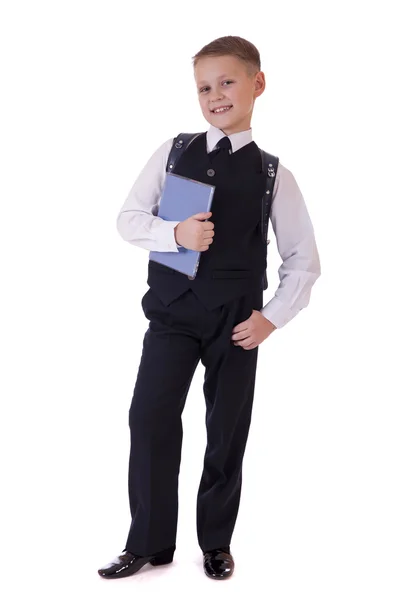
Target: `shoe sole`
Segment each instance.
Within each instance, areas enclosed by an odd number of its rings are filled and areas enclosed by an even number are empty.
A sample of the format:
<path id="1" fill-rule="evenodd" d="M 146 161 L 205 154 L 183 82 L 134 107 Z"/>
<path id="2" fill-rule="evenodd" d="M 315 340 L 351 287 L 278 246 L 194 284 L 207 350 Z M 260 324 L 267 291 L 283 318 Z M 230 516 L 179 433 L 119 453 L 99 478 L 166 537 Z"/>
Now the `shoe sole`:
<path id="1" fill-rule="evenodd" d="M 233 573 L 228 574 L 230 575 L 212 575 L 208 573 L 205 570 L 205 574 L 211 579 L 216 580 L 225 580 L 230 578 L 233 574 Z"/>

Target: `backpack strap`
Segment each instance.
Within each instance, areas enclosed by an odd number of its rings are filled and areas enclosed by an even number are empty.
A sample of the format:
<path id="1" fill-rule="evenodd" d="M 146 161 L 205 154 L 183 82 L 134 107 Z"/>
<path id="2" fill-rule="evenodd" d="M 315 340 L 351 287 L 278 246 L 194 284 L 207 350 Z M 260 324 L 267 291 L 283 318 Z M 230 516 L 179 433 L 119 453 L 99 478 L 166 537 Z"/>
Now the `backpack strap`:
<path id="1" fill-rule="evenodd" d="M 262 170 L 267 173 L 265 191 L 262 200 L 262 209 L 261 228 L 263 240 L 266 244 L 269 244 L 269 240 L 267 239 L 269 223 L 269 216 L 272 203 L 274 184 L 279 162 L 279 158 L 268 153 L 260 149 L 262 160 Z M 263 290 L 267 289 L 268 285 L 267 276 L 265 271 L 263 278 Z"/>
<path id="2" fill-rule="evenodd" d="M 189 146 L 201 133 L 181 133 L 174 139 L 173 143 L 168 159 L 166 167 L 166 171 L 169 172 L 173 171 L 178 161 L 184 150 L 186 150 Z"/>

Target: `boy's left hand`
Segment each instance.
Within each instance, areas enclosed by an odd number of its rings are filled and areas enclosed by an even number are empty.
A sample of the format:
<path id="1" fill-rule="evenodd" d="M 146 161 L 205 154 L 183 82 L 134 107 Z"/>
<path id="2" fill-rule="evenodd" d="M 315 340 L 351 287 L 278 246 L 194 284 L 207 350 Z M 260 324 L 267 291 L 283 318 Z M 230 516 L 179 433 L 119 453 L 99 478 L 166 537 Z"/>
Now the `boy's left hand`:
<path id="1" fill-rule="evenodd" d="M 245 321 L 240 323 L 233 328 L 231 338 L 234 342 L 234 346 L 240 346 L 246 350 L 250 350 L 253 349 L 263 342 L 276 328 L 274 324 L 264 317 L 261 312 L 253 309 L 251 316 Z"/>

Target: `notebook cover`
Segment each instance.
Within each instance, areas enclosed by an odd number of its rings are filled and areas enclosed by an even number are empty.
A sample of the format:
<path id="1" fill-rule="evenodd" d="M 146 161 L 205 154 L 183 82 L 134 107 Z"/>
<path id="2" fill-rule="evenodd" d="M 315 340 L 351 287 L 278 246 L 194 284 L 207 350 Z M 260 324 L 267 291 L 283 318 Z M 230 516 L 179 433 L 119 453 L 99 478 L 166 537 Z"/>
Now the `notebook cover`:
<path id="1" fill-rule="evenodd" d="M 172 173 L 167 173 L 157 215 L 164 220 L 175 221 L 184 221 L 192 215 L 202 212 L 209 212 L 211 208 L 215 186 L 207 184 Z M 180 272 L 194 278 L 197 272 L 201 252 L 181 247 L 177 252 L 167 252 L 151 251 L 149 254 L 149 259 L 164 265 Z"/>

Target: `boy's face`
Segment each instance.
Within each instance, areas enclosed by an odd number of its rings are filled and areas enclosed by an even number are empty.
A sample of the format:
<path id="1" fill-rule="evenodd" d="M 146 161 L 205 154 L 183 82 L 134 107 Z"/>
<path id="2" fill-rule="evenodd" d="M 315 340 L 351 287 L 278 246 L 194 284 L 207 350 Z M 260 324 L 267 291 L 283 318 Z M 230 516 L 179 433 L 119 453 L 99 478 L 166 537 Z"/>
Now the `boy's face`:
<path id="1" fill-rule="evenodd" d="M 233 56 L 203 57 L 197 63 L 194 69 L 194 73 L 200 105 L 205 119 L 212 125 L 220 129 L 227 135 L 249 129 L 251 125 L 251 120 L 255 99 L 262 94 L 265 88 L 265 77 L 262 71 L 250 76 L 247 71 L 247 67 L 244 62 Z M 224 108 L 224 111 L 213 112 L 219 108 Z"/>

